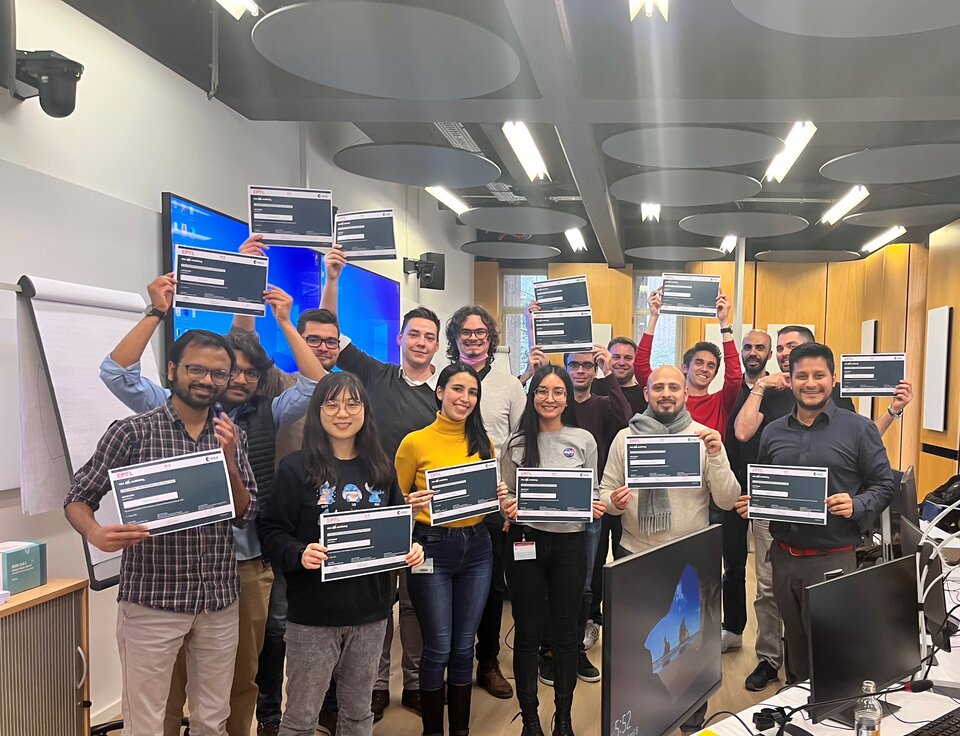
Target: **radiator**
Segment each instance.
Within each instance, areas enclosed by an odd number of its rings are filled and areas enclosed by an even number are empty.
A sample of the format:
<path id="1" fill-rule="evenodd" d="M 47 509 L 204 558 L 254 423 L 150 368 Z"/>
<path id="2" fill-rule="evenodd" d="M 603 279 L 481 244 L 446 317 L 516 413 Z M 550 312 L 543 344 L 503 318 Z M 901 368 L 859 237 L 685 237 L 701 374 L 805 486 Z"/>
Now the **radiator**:
<path id="1" fill-rule="evenodd" d="M 75 591 L 0 618 L 0 736 L 82 736 L 85 726 L 82 690 L 87 669 L 81 646 L 83 591 Z"/>

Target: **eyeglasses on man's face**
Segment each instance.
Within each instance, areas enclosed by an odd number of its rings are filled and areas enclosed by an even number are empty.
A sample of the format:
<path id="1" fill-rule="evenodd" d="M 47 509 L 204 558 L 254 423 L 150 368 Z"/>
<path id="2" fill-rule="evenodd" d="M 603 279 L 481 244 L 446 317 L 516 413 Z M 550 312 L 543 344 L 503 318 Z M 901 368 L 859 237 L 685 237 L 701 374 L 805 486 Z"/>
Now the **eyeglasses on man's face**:
<path id="1" fill-rule="evenodd" d="M 339 338 L 332 337 L 324 338 L 315 335 L 305 336 L 304 340 L 309 347 L 314 348 L 322 346 L 332 350 L 339 348 L 340 344 Z"/>
<path id="2" fill-rule="evenodd" d="M 225 385 L 236 373 L 222 369 L 209 369 L 203 366 L 195 364 L 178 364 L 183 366 L 187 375 L 191 380 L 196 381 L 202 380 L 209 374 L 213 383 L 219 386 Z"/>
<path id="3" fill-rule="evenodd" d="M 488 337 L 489 332 L 486 328 L 470 329 L 463 328 L 459 330 L 459 338 L 462 340 L 466 340 L 474 337 L 481 340 Z"/>
<path id="4" fill-rule="evenodd" d="M 580 369 L 587 371 L 591 371 L 596 369 L 596 364 L 593 362 L 583 362 L 571 361 L 566 365 L 568 372 L 574 372 Z"/>

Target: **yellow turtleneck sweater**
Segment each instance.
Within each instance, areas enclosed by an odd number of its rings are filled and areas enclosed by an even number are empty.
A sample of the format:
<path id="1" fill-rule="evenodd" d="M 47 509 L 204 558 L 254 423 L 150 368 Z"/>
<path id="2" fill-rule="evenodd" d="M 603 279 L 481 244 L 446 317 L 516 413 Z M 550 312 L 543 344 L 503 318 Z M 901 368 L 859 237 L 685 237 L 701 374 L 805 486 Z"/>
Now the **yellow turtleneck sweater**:
<path id="1" fill-rule="evenodd" d="M 413 491 L 426 489 L 425 471 L 480 461 L 479 454 L 469 454 L 464 422 L 456 422 L 443 416 L 438 411 L 436 420 L 425 428 L 408 434 L 401 442 L 395 457 L 395 464 L 399 485 L 405 497 Z M 479 523 L 485 518 L 481 515 L 443 525 L 453 527 L 468 527 Z M 430 525 L 429 506 L 415 515 L 415 520 Z"/>

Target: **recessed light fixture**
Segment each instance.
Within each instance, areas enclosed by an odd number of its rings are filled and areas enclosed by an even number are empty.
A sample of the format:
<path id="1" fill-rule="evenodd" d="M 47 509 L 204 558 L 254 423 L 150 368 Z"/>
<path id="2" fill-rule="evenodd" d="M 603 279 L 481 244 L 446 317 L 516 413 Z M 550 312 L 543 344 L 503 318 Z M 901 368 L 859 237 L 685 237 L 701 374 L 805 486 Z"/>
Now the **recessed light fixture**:
<path id="1" fill-rule="evenodd" d="M 256 3 L 252 0 L 217 0 L 218 3 L 231 15 L 237 20 L 241 18 L 245 12 L 249 12 L 253 17 L 257 17 L 260 13 L 260 9 Z"/>
<path id="2" fill-rule="evenodd" d="M 585 251 L 587 247 L 580 229 L 576 228 L 565 230 L 564 234 L 571 248 L 574 252 Z"/>
<path id="3" fill-rule="evenodd" d="M 832 225 L 839 221 L 840 219 L 863 201 L 869 196 L 869 192 L 866 187 L 858 185 L 854 187 L 823 214 L 821 222 Z"/>
<path id="4" fill-rule="evenodd" d="M 905 227 L 899 225 L 890 228 L 865 244 L 861 249 L 862 252 L 868 253 L 872 253 L 904 234 L 907 231 Z"/>
<path id="5" fill-rule="evenodd" d="M 767 181 L 773 181 L 782 182 L 788 172 L 815 133 L 817 129 L 813 122 L 809 121 L 795 123 L 785 141 L 783 149 L 772 161 L 766 172 L 765 176 Z"/>
<path id="6" fill-rule="evenodd" d="M 458 216 L 470 208 L 463 202 L 446 189 L 440 186 L 425 187 L 425 191 L 455 212 Z"/>
<path id="7" fill-rule="evenodd" d="M 665 21 L 668 21 L 669 0 L 629 0 L 629 8 L 630 20 L 633 21 L 642 10 L 646 17 L 652 17 L 655 10 L 659 10 Z"/>
<path id="8" fill-rule="evenodd" d="M 543 159 L 526 125 L 522 122 L 506 122 L 502 127 L 503 132 L 518 158 L 531 182 L 539 179 L 550 178 Z"/>
<path id="9" fill-rule="evenodd" d="M 641 222 L 649 220 L 659 222 L 661 211 L 661 205 L 656 203 L 641 203 Z"/>
<path id="10" fill-rule="evenodd" d="M 738 239 L 736 235 L 728 235 L 723 238 L 720 247 L 721 251 L 728 254 L 732 252 L 736 249 Z"/>

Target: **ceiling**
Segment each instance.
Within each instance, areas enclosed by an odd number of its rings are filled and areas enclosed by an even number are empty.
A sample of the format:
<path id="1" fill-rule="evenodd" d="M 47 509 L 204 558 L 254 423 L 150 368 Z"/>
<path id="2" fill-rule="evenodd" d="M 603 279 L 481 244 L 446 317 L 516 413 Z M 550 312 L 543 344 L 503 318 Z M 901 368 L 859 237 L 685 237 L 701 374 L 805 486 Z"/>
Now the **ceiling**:
<path id="1" fill-rule="evenodd" d="M 249 119 L 353 123 L 373 142 L 418 142 L 452 146 L 435 122 L 459 122 L 485 156 L 501 167 L 500 196 L 585 217 L 586 253 L 572 253 L 562 235 L 534 235 L 529 241 L 561 248 L 556 260 L 603 262 L 657 269 L 664 263 L 624 255 L 624 250 L 651 247 L 718 247 L 719 238 L 691 233 L 679 226 L 683 218 L 705 213 L 754 212 L 800 216 L 811 225 L 789 236 L 747 238 L 747 255 L 780 249 L 854 251 L 885 228 L 842 222 L 830 227 L 819 222 L 824 211 L 850 189 L 851 182 L 828 179 L 819 169 L 831 159 L 865 150 L 921 144 L 960 143 L 960 19 L 954 0 L 914 0 L 906 17 L 896 0 L 671 0 L 668 23 L 658 15 L 628 20 L 628 0 L 395 0 L 313 0 L 332 14 L 338 5 L 366 5 L 363 30 L 352 37 L 341 21 L 334 25 L 345 39 L 361 39 L 370 50 L 363 59 L 367 75 L 379 68 L 403 84 L 410 76 L 436 74 L 437 55 L 449 52 L 451 74 L 502 75 L 506 64 L 514 81 L 496 91 L 465 99 L 393 99 L 347 91 L 294 76 L 266 60 L 250 40 L 255 19 L 234 20 L 209 0 L 65 0 L 73 6 L 206 91 L 211 85 L 213 17 L 217 17 L 219 77 L 216 97 Z M 700 174 L 670 172 L 658 158 L 653 166 L 623 161 L 604 153 L 604 143 L 617 134 L 650 128 L 646 141 L 668 136 L 677 125 L 729 129 L 784 139 L 796 120 L 813 120 L 819 131 L 781 184 L 762 181 L 770 158 L 738 162 L 709 130 L 690 144 L 711 171 Z M 960 203 L 960 146 L 953 166 L 948 148 L 928 168 L 940 178 L 932 181 L 893 171 L 894 183 L 868 184 L 871 194 L 855 213 L 898 207 Z M 395 18 L 387 27 L 381 3 L 410 10 L 440 11 L 469 35 L 407 45 Z M 507 120 L 526 121 L 545 161 L 551 180 L 531 184 L 500 129 Z M 659 223 L 641 222 L 639 204 L 611 194 L 664 181 L 675 206 L 663 207 Z M 916 242 L 960 214 L 960 208 L 928 208 L 901 240 Z M 455 191 L 471 207 L 504 206 L 487 186 Z M 494 60 L 480 56 L 484 39 L 507 44 Z M 904 166 L 926 166 L 912 148 L 898 158 Z M 265 13 L 294 4 L 259 0 Z M 351 73 L 320 64 L 317 74 Z M 469 64 L 456 55 L 458 39 L 467 56 Z"/>

